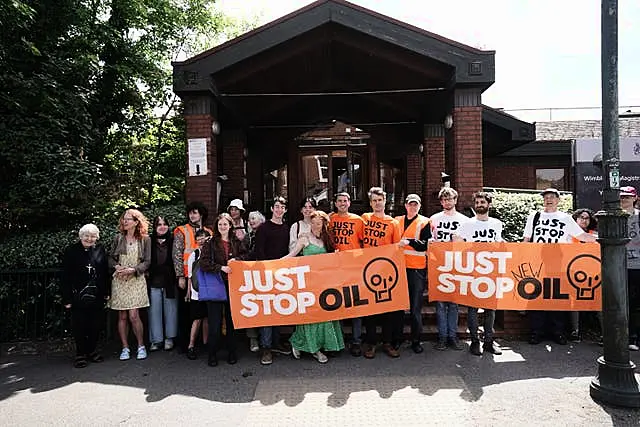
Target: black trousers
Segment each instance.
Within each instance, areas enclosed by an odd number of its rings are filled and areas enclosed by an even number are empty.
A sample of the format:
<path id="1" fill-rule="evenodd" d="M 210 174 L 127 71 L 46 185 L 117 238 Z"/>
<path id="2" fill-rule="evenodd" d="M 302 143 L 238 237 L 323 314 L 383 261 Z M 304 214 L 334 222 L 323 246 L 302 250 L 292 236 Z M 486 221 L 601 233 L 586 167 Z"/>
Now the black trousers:
<path id="1" fill-rule="evenodd" d="M 226 346 L 229 353 L 236 352 L 236 336 L 233 324 L 229 302 L 225 302 L 207 301 L 208 317 L 208 321 L 209 329 L 208 336 L 209 356 L 214 355 L 221 349 L 222 333 L 222 319 L 224 315 L 226 326 Z"/>
<path id="2" fill-rule="evenodd" d="M 186 290 L 178 289 L 176 297 L 178 298 L 178 333 L 176 345 L 183 352 L 187 351 L 190 340 L 190 334 L 192 322 L 189 303 L 185 301 Z"/>
<path id="3" fill-rule="evenodd" d="M 88 356 L 96 350 L 99 335 L 103 322 L 103 311 L 101 306 L 78 307 L 72 304 L 71 314 L 71 318 L 73 333 L 76 345 L 76 352 L 77 356 Z"/>
<path id="4" fill-rule="evenodd" d="M 379 324 L 382 329 L 382 342 L 386 344 L 390 344 L 393 338 L 394 332 L 398 323 L 397 320 L 397 312 L 392 312 L 388 313 L 385 313 L 369 316 L 363 318 L 363 323 L 366 329 L 365 338 L 365 342 L 370 345 L 377 345 L 377 338 L 376 329 Z"/>
<path id="5" fill-rule="evenodd" d="M 529 311 L 528 314 L 530 318 L 531 333 L 541 337 L 546 335 L 546 333 L 549 328 L 552 335 L 564 335 L 566 331 L 566 323 L 567 313 L 563 311 Z"/>

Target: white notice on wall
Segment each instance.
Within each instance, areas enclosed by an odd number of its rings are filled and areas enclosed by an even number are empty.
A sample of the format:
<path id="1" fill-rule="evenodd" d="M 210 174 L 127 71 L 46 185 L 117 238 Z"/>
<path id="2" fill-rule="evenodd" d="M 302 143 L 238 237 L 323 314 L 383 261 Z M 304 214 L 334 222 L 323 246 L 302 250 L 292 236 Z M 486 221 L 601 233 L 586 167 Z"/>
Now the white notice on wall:
<path id="1" fill-rule="evenodd" d="M 207 138 L 196 138 L 194 139 L 188 139 L 188 152 L 189 172 L 189 176 L 198 176 L 207 175 L 208 171 L 207 160 Z"/>

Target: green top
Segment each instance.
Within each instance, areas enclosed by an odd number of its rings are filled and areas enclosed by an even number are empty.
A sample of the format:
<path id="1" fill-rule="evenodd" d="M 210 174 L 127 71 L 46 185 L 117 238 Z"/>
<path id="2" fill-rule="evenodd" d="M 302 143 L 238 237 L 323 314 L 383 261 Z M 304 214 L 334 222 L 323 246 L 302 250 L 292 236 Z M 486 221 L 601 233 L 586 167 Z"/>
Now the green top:
<path id="1" fill-rule="evenodd" d="M 303 248 L 302 253 L 304 256 L 311 255 L 322 254 L 327 253 L 325 248 L 323 246 L 319 246 L 311 243 L 310 244 Z"/>

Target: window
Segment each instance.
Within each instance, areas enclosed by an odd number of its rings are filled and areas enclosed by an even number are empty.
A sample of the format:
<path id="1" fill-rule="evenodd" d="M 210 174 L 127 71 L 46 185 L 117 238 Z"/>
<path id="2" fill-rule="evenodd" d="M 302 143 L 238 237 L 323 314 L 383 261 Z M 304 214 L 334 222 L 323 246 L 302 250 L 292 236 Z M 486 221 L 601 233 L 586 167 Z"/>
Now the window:
<path id="1" fill-rule="evenodd" d="M 566 190 L 565 179 L 565 168 L 551 168 L 549 169 L 536 169 L 536 189 L 541 190 L 548 188 L 555 188 L 559 190 Z"/>

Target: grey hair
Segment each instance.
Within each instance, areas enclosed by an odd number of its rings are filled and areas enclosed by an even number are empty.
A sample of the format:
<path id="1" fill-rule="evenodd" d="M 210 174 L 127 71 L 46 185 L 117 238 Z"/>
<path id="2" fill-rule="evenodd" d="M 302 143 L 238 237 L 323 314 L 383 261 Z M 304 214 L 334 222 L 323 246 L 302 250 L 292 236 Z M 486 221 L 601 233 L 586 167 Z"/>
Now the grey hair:
<path id="1" fill-rule="evenodd" d="M 251 211 L 248 216 L 248 220 L 250 220 L 255 219 L 259 221 L 259 223 L 264 223 L 266 219 L 265 218 L 265 217 L 261 212 L 257 211 Z"/>
<path id="2" fill-rule="evenodd" d="M 94 224 L 89 223 L 91 224 L 86 224 L 80 228 L 79 233 L 78 232 L 80 239 L 81 237 L 82 239 L 83 235 L 91 234 L 95 234 L 97 239 L 98 238 L 100 237 L 100 232 L 98 227 Z"/>

